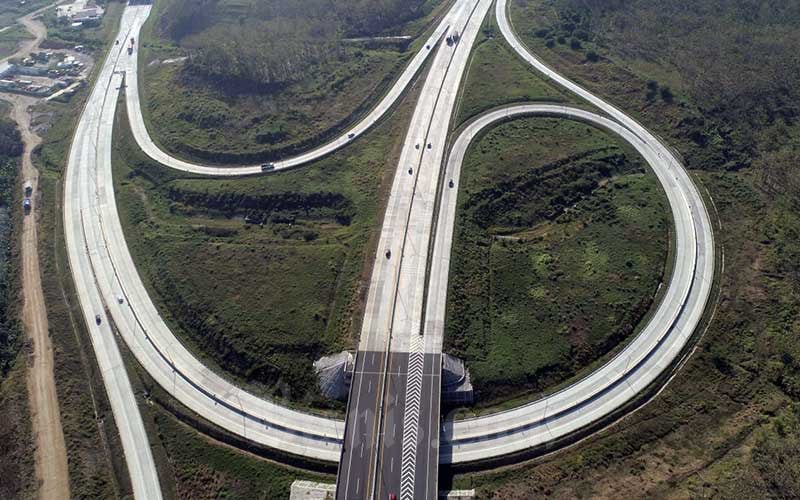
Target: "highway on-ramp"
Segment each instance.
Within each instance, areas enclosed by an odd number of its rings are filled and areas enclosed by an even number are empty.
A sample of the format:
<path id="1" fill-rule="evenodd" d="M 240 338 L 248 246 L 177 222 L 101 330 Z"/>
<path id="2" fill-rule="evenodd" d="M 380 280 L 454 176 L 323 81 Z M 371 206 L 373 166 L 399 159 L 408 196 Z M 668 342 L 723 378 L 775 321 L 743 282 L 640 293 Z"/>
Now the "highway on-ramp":
<path id="1" fill-rule="evenodd" d="M 585 110 L 558 105 L 538 104 L 521 104 L 501 108 L 483 115 L 469 125 L 455 141 L 447 164 L 446 178 L 453 181 L 454 187 L 443 191 L 432 264 L 426 323 L 428 330 L 443 330 L 445 311 L 449 261 L 461 164 L 471 142 L 482 131 L 499 122 L 525 116 L 547 116 L 581 121 L 614 132 L 636 149 L 650 166 L 665 190 L 671 208 L 675 229 L 675 259 L 671 281 L 653 316 L 638 335 L 617 355 L 591 374 L 562 390 L 537 401 L 514 409 L 477 418 L 444 423 L 441 461 L 457 463 L 480 461 L 522 452 L 566 437 L 617 412 L 659 377 L 677 358 L 700 320 L 709 295 L 713 278 L 714 252 L 712 229 L 701 195 L 684 169 L 656 144 L 648 142 L 614 120 Z"/>
<path id="2" fill-rule="evenodd" d="M 113 72 L 114 59 L 119 55 L 112 50 L 98 76 L 96 84 L 82 112 L 70 150 L 64 182 L 64 229 L 69 262 L 80 304 L 123 447 L 135 498 L 160 500 L 161 494 L 158 476 L 145 429 L 129 379 L 109 321 L 104 311 L 106 299 L 98 285 L 99 281 L 108 278 L 92 266 L 92 256 L 98 253 L 97 247 L 101 239 L 94 233 L 98 230 L 100 210 L 113 202 L 113 191 L 97 185 L 96 175 L 99 170 L 98 160 L 107 158 L 110 166 L 111 148 L 110 137 L 104 137 L 102 131 L 111 129 L 116 98 L 107 99 L 108 90 L 119 83 Z M 126 9 L 123 19 L 123 28 L 139 13 L 134 9 Z"/>
<path id="3" fill-rule="evenodd" d="M 330 154 L 347 145 L 378 123 L 400 98 L 424 65 L 430 55 L 448 30 L 462 19 L 467 2 L 463 0 L 457 0 L 445 15 L 388 91 L 378 103 L 366 116 L 335 139 L 318 147 L 294 157 L 275 161 L 272 165 L 276 171 L 306 164 Z M 163 151 L 152 139 L 148 132 L 142 112 L 142 106 L 138 81 L 139 75 L 138 57 L 132 57 L 121 60 L 119 70 L 125 71 L 127 80 L 126 103 L 131 131 L 137 143 L 144 153 L 162 165 L 186 172 L 211 176 L 238 176 L 259 174 L 263 172 L 262 164 L 238 166 L 225 166 L 203 165 L 183 160 L 172 156 Z M 139 27 L 134 27 L 130 35 L 139 41 Z"/>

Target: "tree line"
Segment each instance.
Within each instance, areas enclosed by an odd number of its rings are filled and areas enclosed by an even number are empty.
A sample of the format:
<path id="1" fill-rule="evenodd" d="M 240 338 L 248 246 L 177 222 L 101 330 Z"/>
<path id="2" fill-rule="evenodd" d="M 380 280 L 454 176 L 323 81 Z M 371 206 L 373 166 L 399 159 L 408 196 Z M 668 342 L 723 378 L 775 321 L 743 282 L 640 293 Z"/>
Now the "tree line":
<path id="1" fill-rule="evenodd" d="M 357 51 L 350 50 L 340 43 L 343 37 L 367 37 L 383 33 L 427 13 L 424 0 L 282 0 L 254 2 L 248 6 L 232 5 L 222 0 L 173 0 L 166 8 L 159 25 L 162 35 L 171 39 L 187 50 L 189 59 L 186 69 L 191 75 L 213 79 L 236 86 L 278 86 L 295 82 L 307 76 L 323 65 L 358 57 Z"/>

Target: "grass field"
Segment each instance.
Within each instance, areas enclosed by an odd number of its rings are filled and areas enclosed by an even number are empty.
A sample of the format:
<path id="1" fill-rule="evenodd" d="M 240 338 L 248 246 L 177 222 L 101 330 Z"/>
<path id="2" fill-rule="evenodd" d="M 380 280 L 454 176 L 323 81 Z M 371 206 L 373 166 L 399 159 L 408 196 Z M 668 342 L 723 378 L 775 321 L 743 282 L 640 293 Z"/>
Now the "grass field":
<path id="1" fill-rule="evenodd" d="M 382 202 L 411 108 L 406 102 L 390 118 L 352 146 L 315 164 L 270 176 L 235 179 L 191 178 L 166 169 L 144 157 L 127 133 L 127 121 L 118 119 L 114 164 L 120 210 L 128 241 L 141 273 L 175 329 L 195 352 L 242 382 L 249 382 L 252 390 L 306 406 L 326 408 L 333 404 L 318 397 L 312 362 L 322 355 L 353 347 L 358 340 L 361 309 L 376 232 L 381 223 Z"/>
<path id="2" fill-rule="evenodd" d="M 215 499 L 288 498 L 291 483 L 295 480 L 334 481 L 332 476 L 297 468 L 273 460 L 286 459 L 273 450 L 253 447 L 252 443 L 242 441 L 210 424 L 176 401 L 154 382 L 136 361 L 126 346 L 121 345 L 122 354 L 134 392 L 141 397 L 139 405 L 158 474 L 163 497 L 167 500 L 178 500 L 188 498 Z"/>
<path id="3" fill-rule="evenodd" d="M 159 431 L 159 438 L 167 459 L 169 469 L 164 473 L 173 475 L 175 498 L 218 499 L 272 499 L 289 498 L 290 486 L 294 480 L 311 480 L 333 483 L 335 478 L 288 467 L 249 455 L 219 443 L 211 441 L 175 419 L 172 415 L 156 407 L 151 412 Z"/>
<path id="4" fill-rule="evenodd" d="M 685 1 L 647 2 L 579 2 L 556 0 L 540 2 L 512 2 L 512 17 L 517 31 L 535 52 L 567 76 L 633 114 L 679 150 L 707 198 L 715 223 L 715 238 L 723 256 L 719 289 L 708 315 L 712 320 L 685 366 L 655 400 L 631 416 L 577 446 L 524 465 L 489 474 L 455 476 L 454 486 L 478 486 L 478 498 L 529 498 L 533 495 L 557 498 L 797 498 L 800 494 L 797 435 L 800 431 L 800 350 L 798 346 L 800 299 L 800 208 L 799 171 L 787 152 L 797 148 L 799 132 L 796 124 L 797 82 L 780 76 L 797 71 L 796 4 L 762 1 L 756 16 L 748 2 Z M 581 41 L 580 49 L 570 48 L 573 35 Z M 591 50 L 600 57 L 596 63 L 586 59 Z"/>
<path id="5" fill-rule="evenodd" d="M 341 132 L 369 109 L 388 88 L 416 51 L 417 46 L 371 43 L 339 43 L 342 56 L 336 63 L 306 66 L 304 76 L 286 83 L 260 86 L 208 80 L 199 76 L 188 68 L 189 61 L 179 59 L 208 42 L 205 37 L 218 36 L 218 28 L 230 21 L 229 16 L 239 15 L 241 5 L 224 7 L 213 25 L 177 42 L 164 35 L 159 27 L 159 13 L 170 7 L 169 2 L 158 2 L 143 33 L 144 47 L 141 83 L 144 113 L 151 134 L 162 147 L 182 157 L 221 163 L 250 162 L 294 154 L 318 144 Z M 391 33 L 419 36 L 441 10 L 435 1 L 423 11 L 431 13 L 414 21 L 393 27 Z M 245 58 L 246 47 L 241 47 L 240 58 Z"/>
<path id="6" fill-rule="evenodd" d="M 0 29 L 13 24 L 18 18 L 41 7 L 47 5 L 49 0 L 31 0 L 21 3 L 20 0 L 0 0 Z"/>
<path id="7" fill-rule="evenodd" d="M 31 36 L 25 28 L 18 24 L 7 26 L 7 29 L 0 31 L 0 59 L 7 57 L 15 53 L 20 43 L 23 41 L 31 38 Z"/>
<path id="8" fill-rule="evenodd" d="M 498 30 L 493 14 L 487 16 L 481 31 L 476 40 L 463 84 L 455 113 L 454 127 L 458 127 L 469 119 L 491 108 L 505 104 L 519 102 L 542 101 L 562 103 L 569 102 L 574 103 L 578 101 L 542 79 L 508 47 Z"/>
<path id="9" fill-rule="evenodd" d="M 650 306 L 665 269 L 669 215 L 663 192 L 652 174 L 645 174 L 639 158 L 606 133 L 579 123 L 532 117 L 502 124 L 474 143 L 465 162 L 459 202 L 445 338 L 446 348 L 466 359 L 475 386 L 477 407 L 492 406 L 504 400 L 539 394 L 609 352 L 632 333 Z"/>

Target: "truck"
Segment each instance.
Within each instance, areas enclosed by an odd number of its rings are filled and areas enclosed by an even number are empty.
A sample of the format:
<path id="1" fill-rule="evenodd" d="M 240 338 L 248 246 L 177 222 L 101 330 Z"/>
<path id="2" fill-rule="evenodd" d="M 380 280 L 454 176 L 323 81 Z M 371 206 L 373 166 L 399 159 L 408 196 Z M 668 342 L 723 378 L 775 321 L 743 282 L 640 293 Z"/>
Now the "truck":
<path id="1" fill-rule="evenodd" d="M 32 194 L 33 186 L 32 181 L 29 180 L 24 183 L 24 193 L 25 197 L 30 197 Z"/>

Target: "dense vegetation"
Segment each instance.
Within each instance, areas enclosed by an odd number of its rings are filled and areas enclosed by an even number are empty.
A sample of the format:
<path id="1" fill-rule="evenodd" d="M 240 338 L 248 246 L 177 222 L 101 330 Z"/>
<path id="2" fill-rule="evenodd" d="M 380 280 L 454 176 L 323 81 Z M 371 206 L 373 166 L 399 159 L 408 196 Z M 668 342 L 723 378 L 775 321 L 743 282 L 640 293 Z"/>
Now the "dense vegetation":
<path id="1" fill-rule="evenodd" d="M 14 123 L 7 118 L 8 108 L 4 101 L 0 101 L 0 416 L 0 478 L 0 498 L 23 498 L 31 494 L 35 485 L 33 463 L 33 437 L 31 432 L 26 389 L 26 356 L 19 317 L 20 307 L 17 265 L 19 261 L 15 243 L 15 228 L 21 210 L 16 207 L 19 156 L 22 151 L 21 137 Z"/>
<path id="2" fill-rule="evenodd" d="M 774 1 L 668 0 L 656 3 L 638 0 L 628 2 L 557 0 L 526 2 L 514 0 L 510 5 L 515 27 L 530 47 L 550 64 L 632 114 L 680 151 L 699 183 L 714 199 L 708 203 L 719 217 L 714 237 L 724 253 L 724 272 L 709 316 L 714 317 L 686 365 L 651 404 L 580 446 L 528 466 L 474 479 L 482 498 L 530 498 L 532 493 L 560 498 L 633 497 L 800 498 L 797 470 L 800 403 L 800 314 L 800 195 L 796 155 L 800 142 L 797 114 L 799 82 L 789 76 L 800 73 L 797 2 Z"/>
<path id="3" fill-rule="evenodd" d="M 20 2 L 20 0 L 0 0 L 0 28 L 10 25 L 17 19 L 30 12 L 31 12 L 48 4 L 48 0 L 29 0 L 25 2 Z"/>
<path id="4" fill-rule="evenodd" d="M 449 349 L 464 358 L 472 374 L 478 406 L 491 406 L 499 401 L 537 394 L 558 384 L 618 346 L 632 333 L 649 308 L 665 268 L 668 220 L 665 198 L 654 176 L 642 176 L 643 164 L 606 133 L 580 124 L 533 117 L 500 125 L 474 144 L 465 164 L 451 272 L 446 339 Z"/>
<path id="5" fill-rule="evenodd" d="M 11 261 L 13 244 L 12 237 L 13 204 L 17 187 L 17 170 L 18 158 L 22 152 L 21 136 L 14 123 L 4 117 L 0 122 L 0 380 L 4 377 L 15 360 L 21 344 L 21 333 L 16 314 L 16 305 L 17 301 L 16 290 L 12 283 L 14 279 L 9 270 L 13 265 Z"/>
<path id="6" fill-rule="evenodd" d="M 243 5 L 235 2 L 199 0 L 176 0 L 170 3 L 159 21 L 161 30 L 174 41 L 188 48 L 189 62 L 186 66 L 187 72 L 236 86 L 279 86 L 302 80 L 322 65 L 339 64 L 350 58 L 363 57 L 358 52 L 348 51 L 341 41 L 342 37 L 370 37 L 424 15 L 426 0 L 396 0 L 332 2 L 321 0 L 281 0 Z"/>
<path id="7" fill-rule="evenodd" d="M 144 44 L 142 85 L 145 117 L 152 136 L 167 150 L 184 157 L 215 163 L 245 163 L 292 155 L 328 140 L 365 113 L 389 86 L 416 50 L 412 39 L 422 34 L 444 5 L 436 0 L 405 2 L 319 2 L 315 0 L 241 3 L 230 0 L 208 1 L 168 0 L 154 4 L 154 11 L 141 36 Z M 408 35 L 411 39 L 394 40 L 369 37 L 384 33 Z"/>

